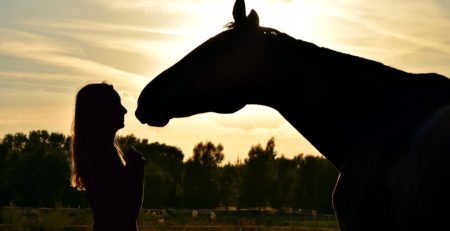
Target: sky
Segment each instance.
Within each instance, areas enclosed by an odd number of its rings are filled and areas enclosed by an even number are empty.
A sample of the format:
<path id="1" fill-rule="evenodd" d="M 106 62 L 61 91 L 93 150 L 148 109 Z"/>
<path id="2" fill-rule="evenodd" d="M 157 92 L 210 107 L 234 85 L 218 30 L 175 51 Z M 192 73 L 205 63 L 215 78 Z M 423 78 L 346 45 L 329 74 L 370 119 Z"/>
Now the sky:
<path id="1" fill-rule="evenodd" d="M 224 146 L 225 162 L 234 162 L 238 159 L 243 160 L 252 146 L 259 144 L 264 145 L 271 137 L 275 137 L 277 156 L 292 157 L 299 154 L 321 155 L 318 151 L 275 110 L 264 106 L 250 105 L 231 115 L 208 113 L 172 120 L 163 129 L 140 124 L 134 115 L 138 96 L 147 83 L 207 39 L 224 30 L 223 26 L 232 20 L 233 0 L 58 0 L 0 0 L 0 138 L 9 133 L 23 132 L 27 133 L 31 130 L 46 130 L 69 135 L 74 110 L 75 94 L 85 84 L 106 81 L 112 84 L 121 96 L 123 105 L 129 110 L 125 120 L 125 128 L 119 131 L 119 135 L 133 134 L 138 137 L 179 147 L 187 158 L 191 156 L 193 147 L 200 142 L 210 141 Z M 294 37 L 320 46 L 370 59 L 410 72 L 433 72 L 450 76 L 450 1 L 446 0 L 333 0 L 246 0 L 248 14 L 252 8 L 259 13 L 260 25 L 277 29 Z"/>

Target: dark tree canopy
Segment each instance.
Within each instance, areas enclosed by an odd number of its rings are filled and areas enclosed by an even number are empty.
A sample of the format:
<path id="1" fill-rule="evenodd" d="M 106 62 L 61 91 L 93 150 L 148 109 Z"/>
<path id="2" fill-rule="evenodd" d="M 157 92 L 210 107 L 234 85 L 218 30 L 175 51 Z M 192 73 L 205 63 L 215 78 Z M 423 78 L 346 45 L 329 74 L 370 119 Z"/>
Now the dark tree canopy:
<path id="1" fill-rule="evenodd" d="M 223 145 L 208 141 L 199 143 L 194 147 L 192 155 L 184 161 L 184 155 L 178 147 L 157 143 L 150 143 L 145 139 L 140 139 L 132 135 L 117 137 L 117 142 L 124 148 L 133 147 L 142 153 L 145 159 L 144 208 L 208 208 L 225 207 L 262 208 L 262 207 L 315 209 L 328 213 L 332 212 L 330 197 L 337 174 L 333 166 L 324 158 L 299 155 L 292 159 L 277 156 L 275 148 L 275 138 L 270 138 L 264 148 L 259 144 L 252 146 L 245 160 L 222 165 L 225 154 Z M 0 206 L 73 207 L 89 207 L 85 195 L 69 186 L 69 150 L 71 138 L 59 133 L 53 133 L 43 130 L 28 133 L 6 134 L 0 141 Z"/>

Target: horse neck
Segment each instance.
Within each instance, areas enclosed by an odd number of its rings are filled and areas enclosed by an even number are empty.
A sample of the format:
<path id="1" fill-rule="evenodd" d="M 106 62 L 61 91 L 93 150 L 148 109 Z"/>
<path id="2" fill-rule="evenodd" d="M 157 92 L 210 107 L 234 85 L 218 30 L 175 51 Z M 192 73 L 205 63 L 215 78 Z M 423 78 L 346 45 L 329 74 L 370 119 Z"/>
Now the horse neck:
<path id="1" fill-rule="evenodd" d="M 336 52 L 300 41 L 290 42 L 288 47 L 279 49 L 271 62 L 275 65 L 274 72 L 266 72 L 272 74 L 271 82 L 267 84 L 269 92 L 273 92 L 264 104 L 277 110 L 307 139 L 328 159 L 339 169 L 347 156 L 359 151 L 358 145 L 372 139 L 383 133 L 382 128 L 398 121 L 399 117 L 408 113 L 415 104 L 407 102 L 409 92 L 399 92 L 399 87 L 404 87 L 405 82 L 410 85 L 411 74 L 388 67 L 380 63 Z M 398 97 L 404 93 L 406 96 Z"/>

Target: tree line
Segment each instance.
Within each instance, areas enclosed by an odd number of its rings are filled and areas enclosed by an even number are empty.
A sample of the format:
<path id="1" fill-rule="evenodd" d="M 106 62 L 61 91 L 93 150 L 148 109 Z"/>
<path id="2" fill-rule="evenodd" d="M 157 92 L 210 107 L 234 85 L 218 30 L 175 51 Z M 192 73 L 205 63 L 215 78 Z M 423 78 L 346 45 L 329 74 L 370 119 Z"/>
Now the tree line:
<path id="1" fill-rule="evenodd" d="M 338 172 L 325 158 L 299 154 L 291 159 L 276 154 L 274 137 L 270 139 L 265 146 L 258 144 L 251 147 L 245 160 L 222 164 L 224 157 L 223 146 L 209 141 L 198 143 L 193 149 L 192 155 L 184 161 L 184 155 L 178 147 L 157 143 L 149 143 L 147 139 L 141 139 L 131 135 L 117 137 L 117 142 L 125 149 L 132 146 L 143 154 L 145 162 L 144 208 L 208 208 L 227 207 L 250 208 L 288 208 L 309 210 L 314 209 L 324 213 L 332 213 L 331 196 Z M 89 207 L 84 193 L 71 188 L 69 184 L 70 170 L 69 152 L 71 136 L 36 129 L 27 135 L 23 133 L 7 134 L 0 141 L 0 206 L 59 207 Z"/>

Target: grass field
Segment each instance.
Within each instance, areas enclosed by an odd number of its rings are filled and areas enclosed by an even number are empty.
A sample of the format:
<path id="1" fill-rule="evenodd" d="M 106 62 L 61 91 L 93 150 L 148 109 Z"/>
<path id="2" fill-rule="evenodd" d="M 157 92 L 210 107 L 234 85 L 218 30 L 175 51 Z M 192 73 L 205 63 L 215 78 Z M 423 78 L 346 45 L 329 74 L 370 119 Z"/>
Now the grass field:
<path id="1" fill-rule="evenodd" d="M 192 210 L 171 210 L 167 209 L 159 210 L 150 210 L 144 209 L 141 214 L 139 221 L 140 230 L 146 230 L 150 231 L 157 230 L 171 231 L 180 230 L 188 231 L 191 230 L 209 230 L 232 231 L 236 230 L 243 231 L 274 231 L 278 230 L 317 231 L 339 231 L 338 227 L 333 215 L 328 215 L 318 214 L 313 216 L 311 212 L 303 212 L 299 213 L 274 211 L 244 210 L 196 210 L 197 216 L 193 214 Z M 65 208 L 52 209 L 40 208 L 0 208 L 0 231 L 32 231 L 36 230 L 43 231 L 78 231 L 91 230 L 92 218 L 92 214 L 90 209 Z"/>

